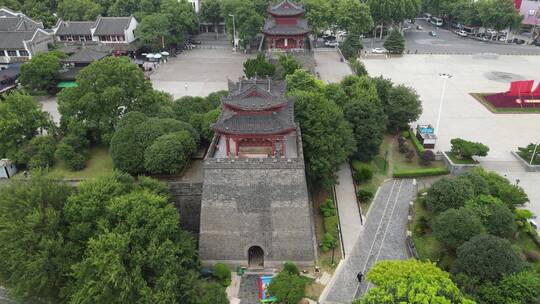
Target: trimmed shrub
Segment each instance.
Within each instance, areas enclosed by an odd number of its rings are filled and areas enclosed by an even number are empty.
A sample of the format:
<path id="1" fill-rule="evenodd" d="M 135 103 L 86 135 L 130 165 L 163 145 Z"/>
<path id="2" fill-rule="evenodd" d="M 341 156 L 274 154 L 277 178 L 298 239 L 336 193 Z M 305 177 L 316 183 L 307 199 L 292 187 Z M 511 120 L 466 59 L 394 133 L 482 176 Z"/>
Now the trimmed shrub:
<path id="1" fill-rule="evenodd" d="M 420 160 L 421 158 L 421 164 L 426 166 L 428 165 L 435 160 L 435 155 L 433 151 L 431 150 L 425 150 L 421 155 Z"/>
<path id="2" fill-rule="evenodd" d="M 72 135 L 68 135 L 61 141 L 56 150 L 55 155 L 57 159 L 63 160 L 66 166 L 71 170 L 77 171 L 85 168 L 88 156 L 83 152 L 77 152 L 80 151 L 84 151 L 82 147 L 82 140 L 76 136 Z"/>
<path id="3" fill-rule="evenodd" d="M 366 69 L 364 64 L 360 61 L 353 57 L 354 58 L 349 59 L 350 62 L 349 62 L 352 69 L 356 76 L 362 77 L 365 76 L 369 76 L 367 69 Z"/>
<path id="4" fill-rule="evenodd" d="M 374 194 L 372 191 L 364 189 L 358 189 L 357 193 L 357 197 L 358 201 L 362 203 L 366 203 L 370 201 L 373 198 Z"/>
<path id="5" fill-rule="evenodd" d="M 450 173 L 448 169 L 444 167 L 440 167 L 436 168 L 430 168 L 411 170 L 395 170 L 393 174 L 393 177 L 398 178 L 408 178 L 423 177 L 432 176 L 445 175 Z"/>
<path id="6" fill-rule="evenodd" d="M 192 135 L 187 130 L 164 135 L 156 139 L 152 145 L 145 150 L 144 159 L 145 169 L 149 172 L 156 174 L 163 173 L 176 173 L 187 164 L 191 156 L 196 152 L 197 144 Z"/>
<path id="7" fill-rule="evenodd" d="M 293 262 L 289 261 L 287 261 L 284 265 L 283 271 L 285 271 L 291 274 L 295 275 L 299 275 L 300 273 L 300 272 L 297 266 Z"/>
<path id="8" fill-rule="evenodd" d="M 268 288 L 269 294 L 276 297 L 278 303 L 286 303 L 290 304 L 297 303 L 304 297 L 305 293 L 305 287 L 307 282 L 302 277 L 298 275 L 292 274 L 286 271 L 282 271 L 276 276 L 272 280 Z"/>
<path id="9" fill-rule="evenodd" d="M 367 167 L 363 167 L 365 168 L 361 168 L 360 171 L 356 171 L 354 174 L 355 180 L 357 183 L 363 183 L 369 181 L 373 177 L 373 173 L 371 169 Z"/>
<path id="10" fill-rule="evenodd" d="M 464 206 L 466 202 L 474 197 L 473 187 L 469 180 L 457 177 L 455 178 L 444 178 L 434 183 L 427 193 L 426 200 L 426 205 L 430 211 L 438 213 L 453 208 L 457 209 Z"/>
<path id="11" fill-rule="evenodd" d="M 321 203 L 320 208 L 322 214 L 324 218 L 334 216 L 336 215 L 336 210 L 334 202 L 331 198 L 327 198 L 325 202 Z"/>
<path id="12" fill-rule="evenodd" d="M 16 162 L 21 165 L 26 166 L 30 169 L 40 168 L 44 168 L 52 166 L 54 162 L 54 157 L 56 149 L 56 140 L 51 136 L 38 136 L 33 138 L 26 144 L 20 149 L 19 153 L 17 153 Z"/>
<path id="13" fill-rule="evenodd" d="M 302 67 L 298 61 L 291 55 L 280 55 L 278 59 L 279 62 L 283 69 L 283 77 L 287 77 L 286 76 L 294 73 L 297 69 L 301 69 Z"/>
<path id="14" fill-rule="evenodd" d="M 324 218 L 324 224 L 325 232 L 333 235 L 336 236 L 338 235 L 339 220 L 337 216 L 332 216 L 330 217 Z"/>
<path id="15" fill-rule="evenodd" d="M 326 252 L 333 248 L 335 246 L 337 246 L 337 238 L 333 236 L 333 235 L 329 233 L 325 233 L 323 237 L 323 242 L 321 248 L 324 252 Z"/>
<path id="16" fill-rule="evenodd" d="M 231 272 L 230 270 L 225 264 L 221 263 L 216 263 L 213 268 L 213 276 L 220 280 L 222 285 L 226 287 L 230 285 L 231 281 Z"/>
<path id="17" fill-rule="evenodd" d="M 426 150 L 415 135 L 412 130 L 409 130 L 410 137 L 416 150 L 419 155 L 423 155 L 423 154 Z"/>
<path id="18" fill-rule="evenodd" d="M 260 54 L 255 58 L 246 60 L 243 65 L 244 67 L 244 72 L 247 78 L 252 78 L 256 76 L 260 78 L 269 77 L 274 76 L 275 72 L 275 66 L 267 61 L 264 54 Z"/>
<path id="19" fill-rule="evenodd" d="M 484 232 L 484 228 L 479 218 L 468 208 L 461 208 L 459 209 L 450 209 L 442 213 L 435 218 L 432 225 L 433 233 L 436 239 L 443 243 L 452 249 L 456 249 L 474 236 Z"/>
<path id="20" fill-rule="evenodd" d="M 402 131 L 401 136 L 407 139 L 410 138 L 410 134 L 408 130 L 404 131 Z"/>
<path id="21" fill-rule="evenodd" d="M 489 147 L 481 143 L 468 141 L 458 138 L 451 140 L 451 151 L 454 155 L 460 159 L 472 159 L 473 156 L 486 156 L 489 151 Z"/>

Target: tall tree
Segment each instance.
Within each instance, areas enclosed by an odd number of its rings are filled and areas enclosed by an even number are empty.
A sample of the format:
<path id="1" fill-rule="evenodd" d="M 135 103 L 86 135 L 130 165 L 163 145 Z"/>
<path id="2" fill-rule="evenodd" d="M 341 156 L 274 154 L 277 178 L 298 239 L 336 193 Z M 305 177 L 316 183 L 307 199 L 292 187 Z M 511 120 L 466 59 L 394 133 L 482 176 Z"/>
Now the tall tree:
<path id="1" fill-rule="evenodd" d="M 59 72 L 61 67 L 60 58 L 64 58 L 65 54 L 55 51 L 54 52 L 42 53 L 37 54 L 30 60 L 21 66 L 20 81 L 23 86 L 27 89 L 34 92 L 49 90 L 56 85 Z"/>
<path id="2" fill-rule="evenodd" d="M 217 25 L 224 20 L 222 15 L 221 0 L 208 0 L 202 2 L 200 10 L 200 16 L 203 21 L 213 24 L 217 35 Z"/>
<path id="3" fill-rule="evenodd" d="M 302 0 L 305 10 L 305 16 L 311 28 L 312 32 L 316 39 L 318 34 L 323 30 L 328 28 L 333 25 L 332 22 L 333 22 L 332 5 L 330 1 L 322 0 Z"/>
<path id="4" fill-rule="evenodd" d="M 337 23 L 340 27 L 348 31 L 350 35 L 360 35 L 367 32 L 373 28 L 373 21 L 370 10 L 368 5 L 355 0 L 340 0 L 338 4 L 336 15 L 338 16 Z"/>
<path id="5" fill-rule="evenodd" d="M 195 34 L 198 29 L 198 19 L 195 11 L 192 5 L 186 0 L 161 0 L 161 13 L 167 17 L 169 22 L 169 30 L 174 42 L 179 43 L 183 41 L 188 35 Z"/>
<path id="6" fill-rule="evenodd" d="M 515 28 L 519 26 L 523 18 L 515 8 L 514 0 L 481 0 L 477 3 L 478 7 L 478 13 L 483 26 L 492 28 L 495 30 L 500 31 L 509 27 L 511 28 Z"/>
<path id="7" fill-rule="evenodd" d="M 367 273 L 367 279 L 376 286 L 372 288 L 360 299 L 353 303 L 358 304 L 401 303 L 444 303 L 467 304 L 474 304 L 474 302 L 464 297 L 458 288 L 451 279 L 449 274 L 440 269 L 434 264 L 430 262 L 422 262 L 415 260 L 408 260 L 404 261 L 385 261 L 379 262 Z"/>
<path id="8" fill-rule="evenodd" d="M 15 91 L 14 93 L 8 94 L 3 102 L 0 102 L 0 158 L 10 158 L 15 159 L 18 150 L 39 133 L 39 129 L 45 129 L 52 131 L 53 124 L 50 117 L 46 112 L 42 111 L 32 97 Z"/>
<path id="9" fill-rule="evenodd" d="M 418 95 L 414 89 L 403 85 L 393 87 L 389 92 L 389 96 L 385 103 L 383 100 L 384 111 L 388 117 L 388 130 L 409 129 L 409 124 L 417 120 L 420 116 L 422 112 L 422 107 L 420 99 Z"/>
<path id="10" fill-rule="evenodd" d="M 81 21 L 91 21 L 95 20 L 97 16 L 101 14 L 102 10 L 101 6 L 97 3 L 90 0 L 62 0 L 58 5 L 57 11 L 60 18 L 64 20 Z"/>
<path id="11" fill-rule="evenodd" d="M 151 51 L 158 51 L 163 50 L 171 44 L 178 42 L 170 33 L 170 26 L 169 19 L 164 14 L 152 14 L 144 17 L 135 31 L 135 35 L 137 36 L 139 46 L 144 49 Z"/>
<path id="12" fill-rule="evenodd" d="M 0 220 L 1 224 L 0 235 L 0 277 L 3 286 L 7 287 L 13 295 L 23 298 L 32 298 L 36 297 L 54 303 L 60 302 L 61 296 L 60 291 L 69 279 L 70 265 L 73 258 L 65 237 L 67 228 L 63 216 L 63 208 L 73 187 L 37 172 L 27 180 L 16 180 L 0 188 Z"/>

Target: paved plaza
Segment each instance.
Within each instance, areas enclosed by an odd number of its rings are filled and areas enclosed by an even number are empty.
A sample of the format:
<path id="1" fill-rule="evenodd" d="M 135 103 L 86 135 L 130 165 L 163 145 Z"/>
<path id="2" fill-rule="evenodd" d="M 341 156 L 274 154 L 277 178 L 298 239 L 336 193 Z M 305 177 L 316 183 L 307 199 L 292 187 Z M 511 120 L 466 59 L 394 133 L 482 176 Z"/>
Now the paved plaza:
<path id="1" fill-rule="evenodd" d="M 227 79 L 236 80 L 243 75 L 243 63 L 250 57 L 242 53 L 233 53 L 230 49 L 220 48 L 215 48 L 211 49 L 196 49 L 185 51 L 177 56 L 172 58 L 166 64 L 161 64 L 155 73 L 151 75 L 151 80 L 155 89 L 164 91 L 172 94 L 175 99 L 185 96 L 206 96 L 213 92 L 221 90 L 227 90 Z"/>

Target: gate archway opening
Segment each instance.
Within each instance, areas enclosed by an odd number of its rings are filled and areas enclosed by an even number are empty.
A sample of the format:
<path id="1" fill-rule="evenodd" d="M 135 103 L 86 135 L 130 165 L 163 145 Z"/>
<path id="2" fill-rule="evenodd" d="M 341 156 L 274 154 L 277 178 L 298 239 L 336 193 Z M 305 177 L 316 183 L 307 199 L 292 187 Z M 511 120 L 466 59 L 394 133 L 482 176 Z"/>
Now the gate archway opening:
<path id="1" fill-rule="evenodd" d="M 248 249 L 248 264 L 250 268 L 264 268 L 264 252 L 262 248 L 258 246 L 253 246 Z"/>

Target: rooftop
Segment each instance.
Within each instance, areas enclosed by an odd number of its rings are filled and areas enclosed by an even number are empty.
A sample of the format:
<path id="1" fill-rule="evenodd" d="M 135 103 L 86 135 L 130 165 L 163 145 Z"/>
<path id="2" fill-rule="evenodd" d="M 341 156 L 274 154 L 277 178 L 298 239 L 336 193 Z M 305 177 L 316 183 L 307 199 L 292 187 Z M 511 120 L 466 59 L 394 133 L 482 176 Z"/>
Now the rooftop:
<path id="1" fill-rule="evenodd" d="M 270 79 L 251 79 L 249 80 L 243 79 L 236 83 L 229 82 L 229 95 L 222 98 L 222 102 L 233 107 L 237 107 L 246 110 L 263 110 L 273 108 L 277 106 L 284 106 L 288 101 L 285 97 L 285 93 L 286 83 L 282 81 L 273 81 Z"/>
<path id="2" fill-rule="evenodd" d="M 91 21 L 60 21 L 58 27 L 56 31 L 56 35 L 91 35 L 91 29 L 95 22 Z"/>
<path id="3" fill-rule="evenodd" d="M 27 41 L 31 40 L 35 32 L 33 31 L 12 31 L 4 32 L 0 31 L 0 49 L 4 49 L 11 50 L 9 49 L 20 50 L 24 50 L 25 48 L 23 41 Z"/>
<path id="4" fill-rule="evenodd" d="M 67 58 L 62 60 L 63 62 L 72 63 L 90 63 L 101 59 L 111 54 L 110 50 L 101 49 L 97 47 L 95 48 L 90 46 L 86 46 L 80 48 L 77 50 Z"/>
<path id="5" fill-rule="evenodd" d="M 131 21 L 132 17 L 100 17 L 96 21 L 95 29 L 94 35 L 123 35 L 125 30 L 127 29 Z"/>
<path id="6" fill-rule="evenodd" d="M 263 31 L 265 34 L 274 35 L 303 35 L 309 33 L 309 28 L 306 19 L 300 19 L 297 24 L 278 24 L 273 21 L 275 20 L 266 20 Z"/>
<path id="7" fill-rule="evenodd" d="M 303 14 L 305 12 L 303 8 L 303 7 L 291 1 L 287 0 L 284 0 L 269 8 L 268 12 L 273 15 L 278 16 L 294 16 Z"/>

